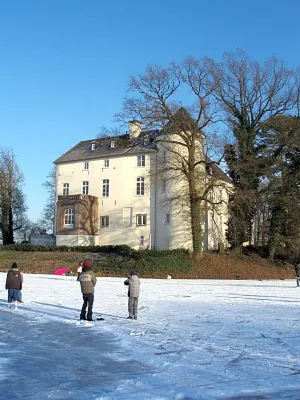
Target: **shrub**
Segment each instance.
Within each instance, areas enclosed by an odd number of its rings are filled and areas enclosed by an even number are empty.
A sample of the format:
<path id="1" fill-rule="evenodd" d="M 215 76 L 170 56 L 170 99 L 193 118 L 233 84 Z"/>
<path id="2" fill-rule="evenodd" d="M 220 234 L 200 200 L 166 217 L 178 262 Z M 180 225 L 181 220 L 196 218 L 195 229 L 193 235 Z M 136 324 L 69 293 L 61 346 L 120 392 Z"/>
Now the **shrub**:
<path id="1" fill-rule="evenodd" d="M 135 251 L 126 245 L 118 245 L 96 246 L 68 246 L 64 245 L 58 246 L 50 246 L 27 244 L 14 244 L 10 245 L 0 245 L 0 251 L 6 250 L 19 251 L 24 251 L 37 252 L 37 251 L 44 252 L 64 252 L 66 251 L 90 253 L 116 253 L 122 255 L 130 255 Z"/>
<path id="2" fill-rule="evenodd" d="M 127 275 L 132 269 L 136 270 L 138 274 L 146 276 L 164 276 L 168 274 L 173 274 L 173 275 L 185 273 L 191 270 L 192 266 L 191 262 L 188 256 L 188 251 L 180 249 L 181 250 L 172 250 L 160 251 L 156 250 L 146 251 L 133 251 L 129 254 L 123 255 L 123 257 L 108 258 L 99 262 L 94 262 L 94 266 L 101 272 L 112 275 Z"/>

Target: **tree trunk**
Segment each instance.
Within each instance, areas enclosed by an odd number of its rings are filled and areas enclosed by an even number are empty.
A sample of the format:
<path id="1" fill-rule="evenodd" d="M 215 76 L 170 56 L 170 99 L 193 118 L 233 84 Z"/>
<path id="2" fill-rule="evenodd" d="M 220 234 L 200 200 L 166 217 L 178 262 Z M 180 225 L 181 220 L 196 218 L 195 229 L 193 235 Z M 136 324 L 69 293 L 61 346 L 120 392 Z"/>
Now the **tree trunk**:
<path id="1" fill-rule="evenodd" d="M 191 223 L 192 239 L 193 251 L 202 255 L 203 249 L 203 234 L 201 220 L 201 200 L 197 199 L 196 196 L 192 195 L 190 197 L 190 207 Z"/>
<path id="2" fill-rule="evenodd" d="M 7 245 L 12 244 L 14 243 L 13 236 L 13 214 L 11 206 L 9 210 L 2 210 L 4 211 L 2 217 L 2 224 L 1 229 L 2 233 L 3 245 Z"/>
<path id="3" fill-rule="evenodd" d="M 12 207 L 10 207 L 9 212 L 9 217 L 8 234 L 9 235 L 8 237 L 9 243 L 7 244 L 14 244 L 13 229 L 13 214 Z"/>

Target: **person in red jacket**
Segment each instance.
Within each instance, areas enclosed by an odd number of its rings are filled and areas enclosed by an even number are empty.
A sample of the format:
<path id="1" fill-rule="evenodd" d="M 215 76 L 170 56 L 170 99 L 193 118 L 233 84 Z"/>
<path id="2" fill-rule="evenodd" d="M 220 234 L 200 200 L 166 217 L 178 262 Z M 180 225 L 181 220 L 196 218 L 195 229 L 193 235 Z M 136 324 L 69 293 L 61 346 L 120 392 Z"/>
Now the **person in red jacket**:
<path id="1" fill-rule="evenodd" d="M 18 302 L 21 302 L 20 293 L 22 289 L 22 278 L 20 272 L 16 263 L 14 262 L 11 267 L 7 274 L 5 289 L 8 290 L 8 306 L 10 309 L 13 301 L 14 303 L 15 308 L 17 308 L 18 304 Z"/>

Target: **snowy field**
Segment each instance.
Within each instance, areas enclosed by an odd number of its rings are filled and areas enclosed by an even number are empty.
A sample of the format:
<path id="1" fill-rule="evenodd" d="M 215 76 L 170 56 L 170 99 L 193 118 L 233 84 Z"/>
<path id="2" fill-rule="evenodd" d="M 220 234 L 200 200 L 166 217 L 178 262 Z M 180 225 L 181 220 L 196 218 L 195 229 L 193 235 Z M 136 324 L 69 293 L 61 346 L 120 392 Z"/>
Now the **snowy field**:
<path id="1" fill-rule="evenodd" d="M 79 284 L 74 277 L 58 277 L 42 275 L 24 275 L 23 304 L 18 310 L 8 310 L 6 305 L 5 274 L 0 273 L 0 399 L 63 400 L 91 399 L 104 400 L 116 399 L 129 400 L 272 399 L 300 399 L 300 290 L 294 281 L 226 281 L 198 280 L 159 280 L 141 279 L 141 291 L 138 320 L 127 320 L 127 290 L 121 278 L 99 278 L 96 286 L 94 316 L 103 316 L 106 320 L 93 323 L 80 323 L 78 319 L 82 302 Z"/>

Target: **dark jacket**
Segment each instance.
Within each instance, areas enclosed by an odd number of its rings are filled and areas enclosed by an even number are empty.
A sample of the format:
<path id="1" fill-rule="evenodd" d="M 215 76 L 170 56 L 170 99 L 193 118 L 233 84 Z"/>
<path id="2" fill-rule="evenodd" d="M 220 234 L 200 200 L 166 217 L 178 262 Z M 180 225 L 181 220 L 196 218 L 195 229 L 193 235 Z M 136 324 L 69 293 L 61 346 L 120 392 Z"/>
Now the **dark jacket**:
<path id="1" fill-rule="evenodd" d="M 140 281 L 137 275 L 135 274 L 131 274 L 124 282 L 125 285 L 129 286 L 128 291 L 128 297 L 139 297 L 140 285 Z"/>
<path id="2" fill-rule="evenodd" d="M 83 267 L 82 272 L 79 277 L 79 281 L 81 285 L 81 288 L 82 294 L 93 294 L 94 292 L 94 287 L 96 284 L 97 280 L 95 274 L 92 269 L 91 267 Z"/>
<path id="3" fill-rule="evenodd" d="M 22 280 L 20 272 L 18 269 L 12 269 L 8 271 L 7 276 L 5 288 L 8 289 L 16 289 L 21 290 L 22 288 Z"/>

